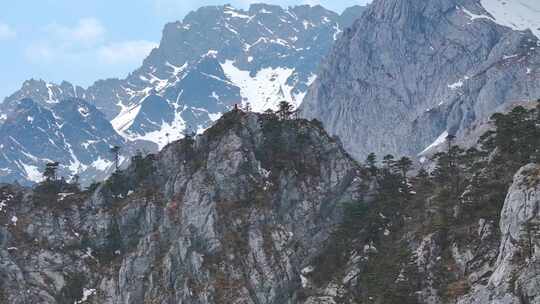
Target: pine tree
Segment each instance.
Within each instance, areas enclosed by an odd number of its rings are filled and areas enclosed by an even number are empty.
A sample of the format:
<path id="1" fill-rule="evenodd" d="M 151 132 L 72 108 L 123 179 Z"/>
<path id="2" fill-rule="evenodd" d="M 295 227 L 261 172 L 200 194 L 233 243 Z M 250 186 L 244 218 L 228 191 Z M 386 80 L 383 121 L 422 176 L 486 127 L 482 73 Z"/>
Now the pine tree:
<path id="1" fill-rule="evenodd" d="M 401 172 L 402 176 L 402 177 L 405 181 L 407 177 L 407 174 L 411 168 L 413 164 L 412 160 L 410 158 L 406 157 L 403 157 L 397 161 L 396 164 L 395 163 L 397 169 Z"/>
<path id="2" fill-rule="evenodd" d="M 425 180 L 429 179 L 429 175 L 428 171 L 423 168 L 421 168 L 418 172 L 417 177 L 421 180 Z"/>
<path id="3" fill-rule="evenodd" d="M 376 165 L 377 163 L 376 154 L 372 152 L 372 153 L 369 154 L 366 159 L 366 165 L 368 168 L 372 176 L 374 176 L 376 175 L 378 170 Z"/>
<path id="4" fill-rule="evenodd" d="M 59 162 L 49 162 L 51 163 L 47 163 L 43 174 L 44 177 L 47 182 L 56 181 L 57 179 L 57 171 L 59 167 Z"/>
<path id="5" fill-rule="evenodd" d="M 290 118 L 293 113 L 293 106 L 289 103 L 286 101 L 281 101 L 279 104 L 279 109 L 277 112 L 278 115 L 280 119 L 285 120 L 290 119 Z"/>
<path id="6" fill-rule="evenodd" d="M 384 168 L 391 171 L 392 170 L 393 170 L 395 162 L 394 156 L 390 154 L 387 155 L 383 157 L 383 162 Z"/>
<path id="7" fill-rule="evenodd" d="M 111 155 L 112 154 L 113 154 L 114 162 L 115 171 L 118 171 L 119 167 L 119 153 L 121 148 L 118 146 L 114 146 L 110 148 Z"/>
<path id="8" fill-rule="evenodd" d="M 453 145 L 456 138 L 456 136 L 452 134 L 450 134 L 444 139 L 446 139 L 448 146 L 448 150 L 450 150 Z"/>

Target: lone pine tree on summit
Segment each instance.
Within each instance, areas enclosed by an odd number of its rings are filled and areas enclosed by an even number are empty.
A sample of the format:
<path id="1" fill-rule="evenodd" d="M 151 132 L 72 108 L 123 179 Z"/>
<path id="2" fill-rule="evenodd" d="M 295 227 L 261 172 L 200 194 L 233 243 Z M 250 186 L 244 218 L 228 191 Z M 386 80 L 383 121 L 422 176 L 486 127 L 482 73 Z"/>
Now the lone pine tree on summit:
<path id="1" fill-rule="evenodd" d="M 55 181 L 57 178 L 57 171 L 59 167 L 59 162 L 51 162 L 47 163 L 44 171 L 43 176 L 47 182 Z"/>
<path id="2" fill-rule="evenodd" d="M 277 112 L 279 118 L 283 120 L 291 119 L 290 118 L 291 116 L 294 112 L 294 108 L 289 102 L 285 101 L 281 101 L 279 104 L 279 108 Z"/>

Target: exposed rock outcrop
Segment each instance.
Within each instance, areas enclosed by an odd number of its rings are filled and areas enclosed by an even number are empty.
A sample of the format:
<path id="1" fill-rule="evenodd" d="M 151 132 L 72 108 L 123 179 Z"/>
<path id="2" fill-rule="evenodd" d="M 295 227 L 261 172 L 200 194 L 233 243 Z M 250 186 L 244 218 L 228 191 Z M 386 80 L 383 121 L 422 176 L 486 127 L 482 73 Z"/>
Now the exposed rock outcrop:
<path id="1" fill-rule="evenodd" d="M 302 105 L 302 116 L 321 120 L 330 133 L 339 135 L 347 149 L 358 159 L 362 159 L 369 153 L 416 156 L 444 133 L 465 137 L 472 124 L 488 117 L 506 103 L 536 99 L 540 96 L 540 58 L 538 38 L 530 31 L 518 31 L 498 24 L 483 5 L 491 1 L 469 0 L 376 0 L 355 24 L 337 42 L 321 68 Z"/>
<path id="2" fill-rule="evenodd" d="M 302 270 L 322 249 L 332 230 L 342 220 L 342 203 L 358 199 L 360 186 L 363 182 L 357 165 L 336 142 L 319 127 L 304 120 L 280 121 L 274 116 L 230 112 L 201 136 L 170 144 L 158 155 L 135 159 L 127 170 L 117 173 L 93 192 L 55 194 L 42 187 L 30 190 L 13 186 L 2 186 L 0 220 L 0 302 L 14 303 L 298 303 L 298 291 L 302 284 Z"/>
<path id="3" fill-rule="evenodd" d="M 539 233 L 540 225 L 540 167 L 536 165 L 529 165 L 524 167 L 515 175 L 513 183 L 509 191 L 502 211 L 500 224 L 501 234 L 501 239 L 498 257 L 488 282 L 485 286 L 475 286 L 471 293 L 460 300 L 459 304 L 478 304 L 483 303 L 506 304 L 540 303 L 540 273 L 539 269 L 540 247 L 540 237 Z"/>

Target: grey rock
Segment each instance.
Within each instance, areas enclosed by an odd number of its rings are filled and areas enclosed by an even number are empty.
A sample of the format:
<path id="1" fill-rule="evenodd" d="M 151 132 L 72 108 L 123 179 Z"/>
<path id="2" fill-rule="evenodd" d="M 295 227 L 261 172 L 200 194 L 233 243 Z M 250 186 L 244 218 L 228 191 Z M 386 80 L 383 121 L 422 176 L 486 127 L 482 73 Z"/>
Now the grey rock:
<path id="1" fill-rule="evenodd" d="M 515 176 L 505 201 L 500 220 L 501 238 L 498 256 L 495 266 L 487 284 L 479 287 L 459 301 L 460 304 L 487 303 L 507 304 L 514 303 L 540 303 L 540 296 L 538 287 L 540 283 L 540 274 L 537 270 L 539 262 L 539 254 L 538 250 L 540 243 L 539 236 L 530 225 L 538 224 L 540 220 L 540 215 L 538 207 L 540 202 L 540 190 L 536 181 L 537 175 L 540 168 L 536 165 L 531 164 L 521 168 Z"/>
<path id="2" fill-rule="evenodd" d="M 140 174 L 137 161 L 92 193 L 70 194 L 63 199 L 43 198 L 37 192 L 12 186 L 2 186 L 0 193 L 7 206 L 0 214 L 0 259 L 0 274 L 4 279 L 0 284 L 0 298 L 10 303 L 74 303 L 87 294 L 86 303 L 296 303 L 301 279 L 300 274 L 305 265 L 321 251 L 333 228 L 342 218 L 341 204 L 359 195 L 357 188 L 362 179 L 358 166 L 339 145 L 320 128 L 303 120 L 281 122 L 261 115 L 233 112 L 226 115 L 214 126 L 193 141 L 185 140 L 168 145 L 163 151 L 142 161 L 152 167 L 148 174 Z M 271 139 L 277 139 L 268 124 L 276 124 L 282 133 L 278 136 L 283 143 L 276 145 Z M 17 223 L 10 222 L 13 216 L 19 217 Z M 290 157 L 279 158 L 284 153 Z"/>
<path id="3" fill-rule="evenodd" d="M 424 1 L 402 0 L 375 0 L 360 19 L 339 40 L 323 64 L 301 107 L 303 117 L 320 119 L 330 132 L 340 136 L 346 148 L 357 158 L 362 159 L 369 153 L 416 156 L 445 131 L 463 138 L 474 123 L 488 117 L 502 105 L 510 102 L 531 100 L 540 97 L 540 87 L 537 77 L 540 67 L 539 40 L 529 31 L 519 32 L 497 24 L 487 18 L 474 18 L 469 14 L 488 14 L 477 0 L 446 0 Z"/>

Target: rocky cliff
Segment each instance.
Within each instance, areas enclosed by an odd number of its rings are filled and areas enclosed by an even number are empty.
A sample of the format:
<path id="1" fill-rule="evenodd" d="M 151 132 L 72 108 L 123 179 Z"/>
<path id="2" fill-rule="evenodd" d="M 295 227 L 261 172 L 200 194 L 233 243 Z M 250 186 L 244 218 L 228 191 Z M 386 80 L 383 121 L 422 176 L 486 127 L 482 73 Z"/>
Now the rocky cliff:
<path id="1" fill-rule="evenodd" d="M 279 119 L 275 114 L 257 114 L 234 111 L 225 114 L 215 125 L 196 138 L 189 137 L 167 145 L 159 154 L 133 157 L 131 166 L 114 174 L 106 181 L 81 192 L 76 186 L 62 181 L 42 183 L 32 189 L 6 184 L 0 186 L 0 276 L 0 303 L 302 303 L 306 304 L 377 303 L 462 303 L 538 303 L 537 284 L 540 277 L 536 270 L 538 254 L 540 168 L 531 162 L 537 149 L 523 144 L 532 142 L 527 127 L 540 131 L 532 122 L 537 116 L 527 110 L 515 109 L 508 114 L 500 115 L 493 131 L 482 138 L 481 149 L 463 150 L 456 146 L 435 156 L 433 172 L 412 175 L 406 160 L 385 158 L 383 166 L 357 164 L 344 150 L 339 140 L 328 136 L 317 121 Z M 516 143 L 509 145 L 502 139 L 509 135 Z M 499 124 L 507 119 L 520 123 Z"/>
<path id="2" fill-rule="evenodd" d="M 80 192 L 65 186 L 44 184 L 32 190 L 4 184 L 1 189 L 0 227 L 0 302 L 7 303 L 297 303 L 302 282 L 302 270 L 323 248 L 335 225 L 340 222 L 343 214 L 342 204 L 358 199 L 360 185 L 365 182 L 357 165 L 334 139 L 330 138 L 320 127 L 305 120 L 281 121 L 272 115 L 260 115 L 230 112 L 202 135 L 170 144 L 157 155 L 135 158 L 129 169 L 117 173 L 96 189 Z"/>
<path id="3" fill-rule="evenodd" d="M 540 272 L 538 271 L 540 254 L 539 250 L 540 242 L 539 228 L 540 220 L 539 206 L 540 200 L 540 187 L 539 180 L 540 166 L 531 164 L 524 167 L 516 174 L 503 206 L 500 223 L 501 234 L 500 239 L 500 246 L 496 262 L 492 266 L 493 271 L 489 274 L 487 284 L 474 288 L 469 295 L 462 298 L 458 303 L 462 304 L 501 303 L 515 304 L 522 303 L 540 303 Z"/>
<path id="4" fill-rule="evenodd" d="M 536 13 L 538 21 L 538 5 L 536 1 L 524 1 L 506 2 L 486 0 L 375 0 L 358 21 L 338 41 L 322 66 L 302 105 L 303 116 L 321 120 L 330 133 L 340 135 L 346 148 L 356 157 L 362 159 L 370 152 L 415 156 L 433 143 L 439 143 L 448 133 L 466 138 L 469 128 L 477 121 L 487 118 L 507 103 L 535 99 L 540 96 L 540 59 L 538 38 L 531 30 L 537 33 L 538 24 L 524 25 L 523 18 Z"/>

